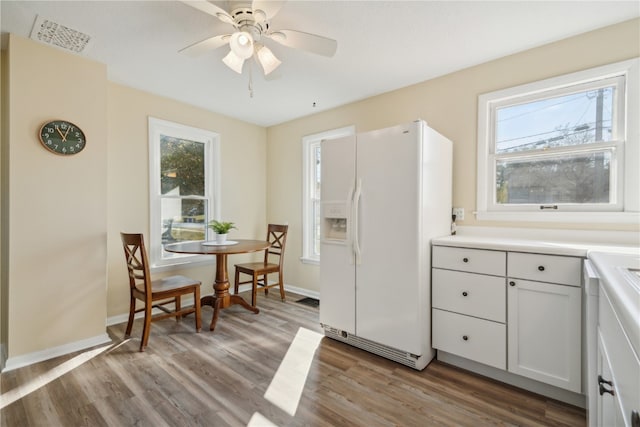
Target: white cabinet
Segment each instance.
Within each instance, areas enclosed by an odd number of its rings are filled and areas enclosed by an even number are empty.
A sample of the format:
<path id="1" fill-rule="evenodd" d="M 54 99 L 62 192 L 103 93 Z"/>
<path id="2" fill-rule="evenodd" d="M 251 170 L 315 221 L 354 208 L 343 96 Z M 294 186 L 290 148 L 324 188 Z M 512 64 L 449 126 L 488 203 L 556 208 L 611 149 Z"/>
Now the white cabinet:
<path id="1" fill-rule="evenodd" d="M 506 310 L 505 287 L 506 253 L 501 251 L 494 251 L 441 247 L 435 246 L 433 250 L 432 291 L 432 335 L 433 347 L 481 363 L 501 369 L 506 369 Z"/>
<path id="2" fill-rule="evenodd" d="M 432 290 L 433 344 L 434 348 L 474 361 L 577 393 L 581 393 L 581 258 L 540 254 L 444 246 L 433 246 Z"/>
<path id="3" fill-rule="evenodd" d="M 509 278 L 508 295 L 508 371 L 579 393 L 581 388 L 581 288 L 567 286 Z"/>
<path id="4" fill-rule="evenodd" d="M 507 265 L 508 283 L 508 371 L 579 393 L 581 392 L 581 287 L 581 258 L 524 253 L 513 253 L 509 252 Z"/>
<path id="5" fill-rule="evenodd" d="M 597 397 L 597 417 L 599 426 L 624 426 L 637 427 L 640 423 L 640 371 L 640 360 L 630 340 L 631 332 L 624 329 L 608 295 L 605 289 L 601 285 L 599 299 L 598 322 L 598 349 L 597 372 L 600 392 Z M 613 394 L 607 391 L 611 390 Z"/>
<path id="6" fill-rule="evenodd" d="M 610 359 L 605 345 L 600 334 L 598 334 L 597 361 L 597 372 L 599 372 L 598 381 L 599 392 L 597 399 L 597 411 L 596 422 L 597 426 L 609 427 L 618 426 L 624 426 L 623 416 L 620 410 L 619 402 L 614 389 L 612 380 L 612 372 Z"/>

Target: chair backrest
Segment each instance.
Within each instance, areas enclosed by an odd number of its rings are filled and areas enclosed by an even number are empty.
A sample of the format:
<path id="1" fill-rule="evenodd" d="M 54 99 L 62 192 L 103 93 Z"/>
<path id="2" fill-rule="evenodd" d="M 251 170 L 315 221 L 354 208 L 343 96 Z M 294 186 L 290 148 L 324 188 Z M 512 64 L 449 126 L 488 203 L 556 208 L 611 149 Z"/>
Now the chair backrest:
<path id="1" fill-rule="evenodd" d="M 286 241 L 288 229 L 288 225 L 268 224 L 267 239 L 272 245 L 265 251 L 264 263 L 268 263 L 271 256 L 278 256 L 278 263 L 281 270 L 283 264 Z"/>
<path id="2" fill-rule="evenodd" d="M 147 253 L 145 248 L 143 234 L 137 233 L 133 234 L 127 233 L 121 233 L 121 237 L 128 271 L 130 288 L 144 292 L 149 300 L 151 299 L 151 283 L 148 264 Z"/>

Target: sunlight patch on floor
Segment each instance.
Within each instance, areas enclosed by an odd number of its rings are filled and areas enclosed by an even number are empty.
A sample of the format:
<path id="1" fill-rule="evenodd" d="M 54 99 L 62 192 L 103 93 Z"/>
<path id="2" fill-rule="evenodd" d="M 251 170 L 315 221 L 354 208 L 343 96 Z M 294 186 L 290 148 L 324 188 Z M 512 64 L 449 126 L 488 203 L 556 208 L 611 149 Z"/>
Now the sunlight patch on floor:
<path id="1" fill-rule="evenodd" d="M 255 413 L 254 413 L 249 422 L 246 427 L 279 427 L 264 416 L 258 412 L 257 412 Z"/>
<path id="2" fill-rule="evenodd" d="M 0 395 L 0 409 L 1 409 L 22 398 L 60 377 L 84 363 L 110 349 L 114 349 L 114 345 L 110 344 L 105 346 L 100 347 L 87 351 L 76 356 L 44 373 L 24 384 L 23 384 Z M 116 348 L 128 340 L 126 340 L 115 345 Z"/>
<path id="3" fill-rule="evenodd" d="M 323 335 L 305 328 L 299 328 L 290 346 L 270 384 L 264 396 L 267 400 L 294 417 L 303 390 L 310 367 L 316 350 L 323 336 Z"/>

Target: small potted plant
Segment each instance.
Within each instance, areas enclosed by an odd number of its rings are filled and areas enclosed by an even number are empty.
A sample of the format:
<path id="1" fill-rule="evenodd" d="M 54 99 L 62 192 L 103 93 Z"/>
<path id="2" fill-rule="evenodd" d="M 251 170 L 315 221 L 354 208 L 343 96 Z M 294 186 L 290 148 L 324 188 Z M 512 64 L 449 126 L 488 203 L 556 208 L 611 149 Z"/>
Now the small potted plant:
<path id="1" fill-rule="evenodd" d="M 212 229 L 216 234 L 216 242 L 220 244 L 226 242 L 227 235 L 230 230 L 236 228 L 233 222 L 221 222 L 223 221 L 212 220 L 207 226 Z"/>

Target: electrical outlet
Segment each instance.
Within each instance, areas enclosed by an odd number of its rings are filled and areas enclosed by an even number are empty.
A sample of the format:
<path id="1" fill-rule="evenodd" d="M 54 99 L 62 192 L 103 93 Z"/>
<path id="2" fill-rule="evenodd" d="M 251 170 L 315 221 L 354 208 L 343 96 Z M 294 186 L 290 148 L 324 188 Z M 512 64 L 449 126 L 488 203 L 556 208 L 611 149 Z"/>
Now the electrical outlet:
<path id="1" fill-rule="evenodd" d="M 452 210 L 452 214 L 455 215 L 456 215 L 456 221 L 460 221 L 464 220 L 464 208 L 458 208 L 454 207 Z"/>

